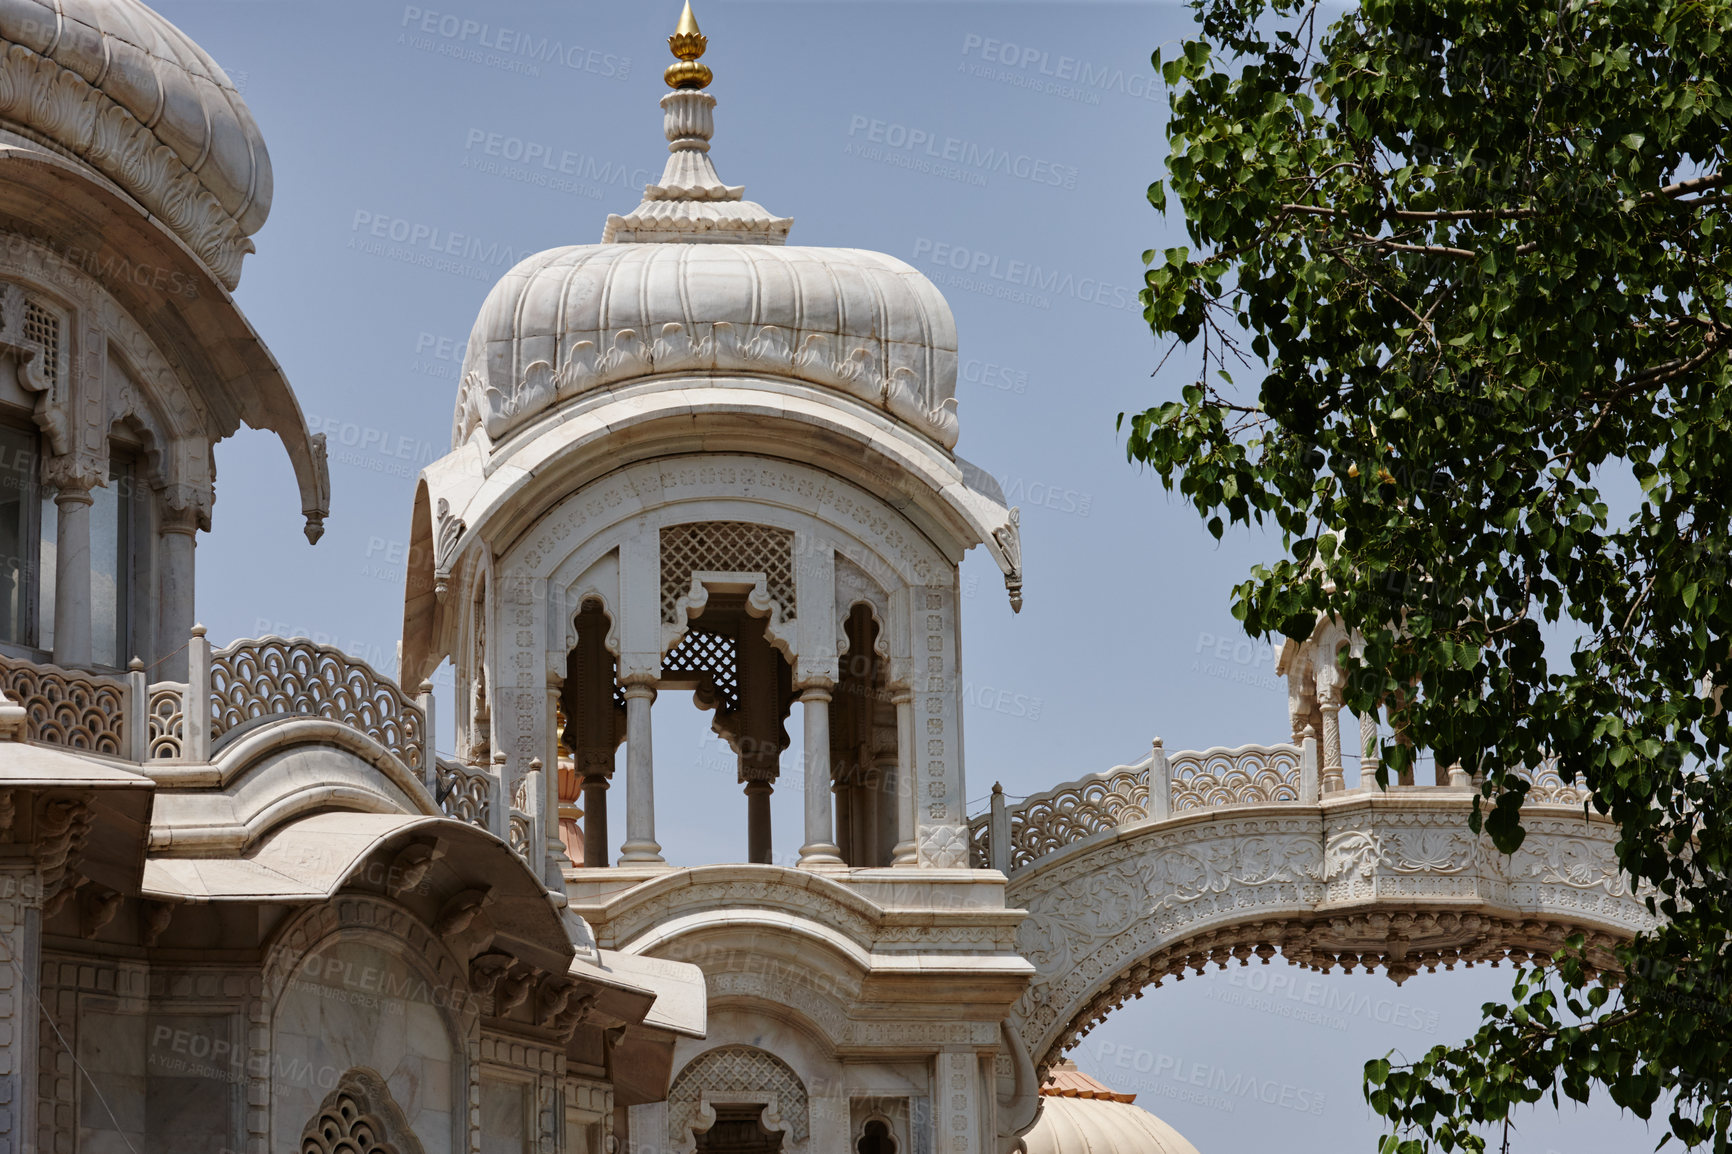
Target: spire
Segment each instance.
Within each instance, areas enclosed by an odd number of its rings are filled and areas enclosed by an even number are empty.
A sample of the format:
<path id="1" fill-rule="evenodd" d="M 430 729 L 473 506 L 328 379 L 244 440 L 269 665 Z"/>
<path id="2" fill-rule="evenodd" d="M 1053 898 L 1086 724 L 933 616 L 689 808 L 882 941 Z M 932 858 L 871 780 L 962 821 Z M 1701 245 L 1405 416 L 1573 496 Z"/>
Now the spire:
<path id="1" fill-rule="evenodd" d="M 707 38 L 702 34 L 687 0 L 675 33 L 667 41 L 677 62 L 666 69 L 663 76 L 672 91 L 661 99 L 669 155 L 660 183 L 646 186 L 642 203 L 628 215 L 609 215 L 601 243 L 729 243 L 784 244 L 793 220 L 775 217 L 757 204 L 743 199 L 743 186 L 724 186 L 709 156 L 715 98 L 703 90 L 713 79 L 713 72 L 698 60 L 707 49 Z"/>

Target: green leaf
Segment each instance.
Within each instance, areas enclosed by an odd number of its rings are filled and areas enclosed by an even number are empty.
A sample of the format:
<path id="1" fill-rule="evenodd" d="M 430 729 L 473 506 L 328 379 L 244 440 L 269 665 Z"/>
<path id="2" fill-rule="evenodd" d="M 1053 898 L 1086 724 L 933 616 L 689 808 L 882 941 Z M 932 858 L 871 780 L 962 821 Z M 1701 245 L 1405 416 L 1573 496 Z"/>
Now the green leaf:
<path id="1" fill-rule="evenodd" d="M 1635 5 L 1531 0 L 1381 0 L 1321 10 L 1252 0 L 1197 0 L 1195 37 L 1160 68 L 1171 87 L 1160 204 L 1185 214 L 1185 250 L 1161 220 L 1141 304 L 1161 351 L 1189 356 L 1182 387 L 1164 369 L 1125 449 L 1221 538 L 1227 525 L 1279 529 L 1246 541 L 1258 560 L 1228 598 L 1247 635 L 1311 642 L 1320 621 L 1337 624 L 1352 656 L 1343 692 L 1351 712 L 1376 711 L 1402 738 L 1384 744 L 1380 780 L 1459 762 L 1485 780 L 1461 821 L 1503 853 L 1517 853 L 1537 820 L 1549 855 L 1564 810 L 1532 768 L 1551 758 L 1586 798 L 1566 820 L 1614 824 L 1584 861 L 1546 860 L 1558 877 L 1600 877 L 1609 857 L 1619 878 L 1595 894 L 1634 892 L 1656 924 L 1614 944 L 1588 915 L 1556 914 L 1596 929 L 1591 948 L 1577 935 L 1544 967 L 1521 963 L 1511 998 L 1486 1005 L 1478 1030 L 1407 1062 L 1367 1062 L 1364 1092 L 1383 1125 L 1384 1154 L 1484 1149 L 1519 1108 L 1542 1099 L 1611 1102 L 1693 1149 L 1732 1150 L 1732 787 L 1732 714 L 1721 701 L 1732 674 L 1732 226 L 1732 0 Z M 1299 700 L 1317 700 L 1314 653 L 1290 672 Z"/>

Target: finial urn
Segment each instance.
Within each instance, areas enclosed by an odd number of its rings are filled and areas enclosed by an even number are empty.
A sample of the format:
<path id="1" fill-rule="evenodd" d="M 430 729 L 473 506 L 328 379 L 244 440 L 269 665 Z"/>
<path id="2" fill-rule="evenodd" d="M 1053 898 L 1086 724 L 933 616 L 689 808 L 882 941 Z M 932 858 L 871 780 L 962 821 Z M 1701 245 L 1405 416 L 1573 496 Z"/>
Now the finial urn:
<path id="1" fill-rule="evenodd" d="M 700 90 L 708 86 L 713 78 L 712 70 L 698 62 L 707 49 L 707 39 L 701 32 L 687 0 L 675 33 L 668 38 L 670 50 L 679 62 L 668 67 L 664 72 L 664 80 L 670 88 Z"/>

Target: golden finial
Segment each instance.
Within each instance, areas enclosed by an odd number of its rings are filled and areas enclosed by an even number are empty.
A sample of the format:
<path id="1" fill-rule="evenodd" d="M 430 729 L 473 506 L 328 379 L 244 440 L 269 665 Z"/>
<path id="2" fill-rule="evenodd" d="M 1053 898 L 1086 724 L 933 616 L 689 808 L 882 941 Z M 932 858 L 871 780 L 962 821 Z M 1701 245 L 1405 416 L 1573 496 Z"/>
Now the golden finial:
<path id="1" fill-rule="evenodd" d="M 703 89 L 712 81 L 713 75 L 709 67 L 697 62 L 707 49 L 707 39 L 700 30 L 687 0 L 675 33 L 668 40 L 670 49 L 679 62 L 664 70 L 664 80 L 671 89 Z"/>

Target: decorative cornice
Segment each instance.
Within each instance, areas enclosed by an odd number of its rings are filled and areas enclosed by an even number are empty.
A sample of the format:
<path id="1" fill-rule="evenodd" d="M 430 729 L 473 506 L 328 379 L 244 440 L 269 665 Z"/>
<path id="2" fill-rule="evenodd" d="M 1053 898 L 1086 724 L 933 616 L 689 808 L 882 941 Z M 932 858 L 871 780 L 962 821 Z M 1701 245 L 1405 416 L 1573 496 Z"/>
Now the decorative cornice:
<path id="1" fill-rule="evenodd" d="M 189 247 L 221 283 L 231 291 L 238 285 L 243 257 L 256 248 L 240 224 L 175 151 L 106 92 L 55 61 L 14 42 L 0 54 L 0 121 L 17 126 L 31 139 L 83 161 L 122 188 Z"/>
<path id="2" fill-rule="evenodd" d="M 879 343 L 831 333 L 793 331 L 774 325 L 737 325 L 727 322 L 684 324 L 670 321 L 651 340 L 635 329 L 617 329 L 605 337 L 605 348 L 595 340 L 575 340 L 559 368 L 544 359 L 531 362 L 507 392 L 481 372 L 471 369 L 462 379 L 454 418 L 453 445 L 459 447 L 481 429 L 496 442 L 555 404 L 618 382 L 665 372 L 748 372 L 795 378 L 832 388 L 889 413 L 949 451 L 960 439 L 956 400 L 952 395 L 934 400 L 913 369 L 880 363 Z M 1013 521 L 1000 530 L 999 545 L 1020 557 L 1019 528 Z"/>

